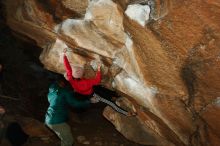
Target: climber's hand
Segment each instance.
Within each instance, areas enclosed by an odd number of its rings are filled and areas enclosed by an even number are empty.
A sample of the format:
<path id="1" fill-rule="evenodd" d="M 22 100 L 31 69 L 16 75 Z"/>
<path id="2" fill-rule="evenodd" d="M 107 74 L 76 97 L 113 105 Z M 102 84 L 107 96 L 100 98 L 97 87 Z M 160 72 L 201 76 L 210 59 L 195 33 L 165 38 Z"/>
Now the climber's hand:
<path id="1" fill-rule="evenodd" d="M 94 97 L 92 97 L 91 99 L 90 97 L 90 102 L 93 103 L 98 103 L 99 102 L 98 98 Z"/>
<path id="2" fill-rule="evenodd" d="M 97 69 L 99 72 L 101 69 L 101 63 L 99 61 Z"/>
<path id="3" fill-rule="evenodd" d="M 67 48 L 64 48 L 63 51 L 64 55 L 67 51 Z"/>
<path id="4" fill-rule="evenodd" d="M 127 116 L 136 116 L 137 114 L 137 113 L 133 111 L 129 111 Z"/>
<path id="5" fill-rule="evenodd" d="M 63 75 L 66 80 L 68 80 L 67 73 L 64 73 Z"/>

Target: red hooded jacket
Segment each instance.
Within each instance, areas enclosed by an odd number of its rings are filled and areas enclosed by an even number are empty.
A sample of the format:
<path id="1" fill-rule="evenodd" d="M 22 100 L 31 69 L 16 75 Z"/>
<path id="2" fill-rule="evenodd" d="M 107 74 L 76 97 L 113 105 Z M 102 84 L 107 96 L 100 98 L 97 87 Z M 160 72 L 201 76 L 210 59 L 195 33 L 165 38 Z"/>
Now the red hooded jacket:
<path id="1" fill-rule="evenodd" d="M 77 92 L 83 95 L 89 95 L 93 93 L 93 87 L 94 85 L 98 85 L 101 81 L 101 73 L 102 72 L 98 71 L 97 70 L 96 77 L 92 79 L 76 79 L 72 77 L 72 69 L 66 55 L 65 54 L 63 58 L 64 60 L 64 64 L 67 75 L 67 79 L 70 83 L 71 85 L 75 90 Z"/>

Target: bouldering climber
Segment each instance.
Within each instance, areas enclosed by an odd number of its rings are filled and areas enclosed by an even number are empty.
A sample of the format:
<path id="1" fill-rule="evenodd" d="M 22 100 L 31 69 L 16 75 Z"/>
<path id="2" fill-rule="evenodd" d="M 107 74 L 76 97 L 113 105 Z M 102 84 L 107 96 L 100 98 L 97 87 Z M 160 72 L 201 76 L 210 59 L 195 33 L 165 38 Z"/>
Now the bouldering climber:
<path id="1" fill-rule="evenodd" d="M 97 71 L 95 77 L 91 79 L 87 79 L 83 78 L 83 70 L 85 70 L 81 67 L 73 68 L 75 69 L 74 71 L 70 65 L 70 64 L 66 55 L 67 49 L 66 47 L 63 51 L 64 55 L 63 56 L 63 60 L 66 72 L 66 79 L 68 80 L 75 91 L 77 93 L 78 93 L 81 98 L 83 98 L 87 99 L 92 97 L 98 102 L 100 101 L 105 103 L 112 107 L 115 110 L 120 113 L 124 115 L 129 116 L 135 115 L 136 114 L 131 111 L 129 112 L 123 109 L 117 105 L 111 100 L 112 98 L 113 97 L 109 97 L 109 95 L 107 91 L 103 92 L 100 92 L 100 90 L 109 90 L 107 89 L 102 88 L 104 87 L 98 86 L 100 84 L 101 80 L 101 65 L 99 62 Z"/>

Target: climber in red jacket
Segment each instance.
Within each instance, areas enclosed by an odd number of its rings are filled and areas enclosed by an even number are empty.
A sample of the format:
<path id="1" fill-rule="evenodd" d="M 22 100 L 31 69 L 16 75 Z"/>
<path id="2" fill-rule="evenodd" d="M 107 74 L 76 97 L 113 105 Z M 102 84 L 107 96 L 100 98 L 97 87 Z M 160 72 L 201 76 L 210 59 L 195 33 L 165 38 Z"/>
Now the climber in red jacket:
<path id="1" fill-rule="evenodd" d="M 66 55 L 65 56 L 66 50 L 64 50 L 64 64 L 66 71 L 66 77 L 67 79 L 70 83 L 74 89 L 74 90 L 80 94 L 85 95 L 91 95 L 93 92 L 93 86 L 98 85 L 101 81 L 101 76 L 100 65 L 99 63 L 97 74 L 96 72 L 96 77 L 93 79 L 84 79 L 80 77 L 82 76 L 78 75 L 78 78 L 73 78 L 72 73 L 72 69 L 70 65 Z M 77 73 L 82 75 L 81 71 L 82 73 L 83 70 L 82 69 L 80 70 L 78 67 L 79 72 Z M 76 73 L 78 72 L 76 71 L 75 71 Z"/>
<path id="2" fill-rule="evenodd" d="M 81 78 L 83 74 L 83 68 L 79 68 L 76 70 L 72 70 L 72 67 L 71 67 L 67 57 L 66 55 L 67 49 L 66 47 L 63 51 L 64 53 L 63 59 L 66 72 L 66 78 L 70 83 L 73 88 L 78 95 L 79 96 L 83 98 L 89 98 L 93 97 L 92 100 L 96 100 L 92 102 L 98 102 L 100 101 L 105 103 L 109 105 L 118 112 L 128 116 L 134 115 L 134 113 L 132 112 L 128 112 L 124 110 L 113 102 L 113 101 L 110 100 L 113 98 L 109 98 L 110 95 L 117 96 L 115 97 L 119 96 L 115 94 L 111 91 L 107 90 L 107 89 L 96 85 L 99 85 L 101 81 L 101 72 L 100 67 L 101 69 L 101 64 L 98 64 L 98 69 L 95 78 L 91 79 L 87 79 Z M 104 91 L 98 91 L 100 90 L 106 90 Z"/>

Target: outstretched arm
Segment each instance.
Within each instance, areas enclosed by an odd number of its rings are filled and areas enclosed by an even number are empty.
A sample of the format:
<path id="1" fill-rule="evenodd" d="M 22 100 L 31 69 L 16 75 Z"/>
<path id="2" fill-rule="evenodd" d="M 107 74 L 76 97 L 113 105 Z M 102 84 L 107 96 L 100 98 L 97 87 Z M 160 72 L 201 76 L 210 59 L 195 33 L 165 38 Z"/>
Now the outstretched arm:
<path id="1" fill-rule="evenodd" d="M 66 53 L 66 49 L 64 49 L 64 54 L 63 59 L 65 68 L 67 75 L 67 77 L 68 81 L 72 80 L 72 69 L 69 62 L 67 57 L 65 53 Z"/>
<path id="2" fill-rule="evenodd" d="M 68 103 L 70 105 L 75 108 L 84 108 L 89 106 L 91 102 L 89 101 L 91 100 L 80 100 L 76 99 L 72 93 L 70 94 L 71 93 L 67 93 L 66 96 L 66 100 Z"/>

